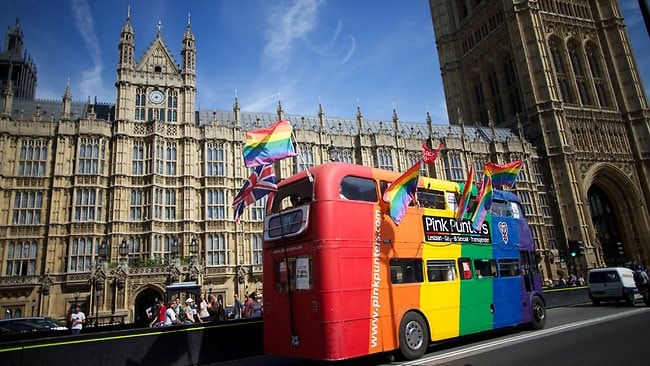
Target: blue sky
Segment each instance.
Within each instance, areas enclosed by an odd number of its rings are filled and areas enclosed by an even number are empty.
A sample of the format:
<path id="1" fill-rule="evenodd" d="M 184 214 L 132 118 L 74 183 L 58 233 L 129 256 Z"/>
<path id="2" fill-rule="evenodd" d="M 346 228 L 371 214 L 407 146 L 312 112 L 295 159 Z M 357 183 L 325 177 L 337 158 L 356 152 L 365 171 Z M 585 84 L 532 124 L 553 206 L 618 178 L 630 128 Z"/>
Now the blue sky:
<path id="1" fill-rule="evenodd" d="M 127 6 L 131 4 L 131 20 L 135 30 L 136 58 L 140 58 L 155 37 L 158 21 L 162 21 L 162 37 L 179 64 L 182 37 L 186 27 L 188 12 L 197 45 L 197 107 L 204 109 L 231 110 L 236 91 L 243 111 L 274 113 L 280 98 L 287 114 L 315 116 L 321 101 L 327 117 L 354 118 L 358 102 L 366 119 L 391 120 L 394 106 L 401 121 L 423 122 L 428 109 L 437 125 L 448 122 L 428 0 L 360 1 L 330 0 L 266 1 L 262 0 L 180 1 L 1 0 L 0 29 L 6 30 L 19 16 L 27 50 L 38 66 L 37 98 L 60 100 L 69 77 L 73 100 L 83 100 L 96 97 L 100 101 L 114 103 L 118 39 L 127 14 Z M 621 5 L 646 92 L 650 91 L 650 44 L 636 0 L 623 0 Z"/>

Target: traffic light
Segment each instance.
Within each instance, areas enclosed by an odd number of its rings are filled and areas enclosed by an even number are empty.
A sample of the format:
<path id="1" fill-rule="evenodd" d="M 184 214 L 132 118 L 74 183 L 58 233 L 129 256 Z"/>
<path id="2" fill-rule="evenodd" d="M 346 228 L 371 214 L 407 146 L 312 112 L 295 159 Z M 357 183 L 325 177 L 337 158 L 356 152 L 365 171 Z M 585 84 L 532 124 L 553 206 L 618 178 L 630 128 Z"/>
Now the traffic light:
<path id="1" fill-rule="evenodd" d="M 560 249 L 559 252 L 560 263 L 564 263 L 566 260 L 566 251 L 564 249 Z"/>
<path id="2" fill-rule="evenodd" d="M 569 240 L 568 243 L 569 249 L 569 253 L 571 257 L 576 257 L 578 248 L 577 247 L 577 241 L 571 240 Z"/>
<path id="3" fill-rule="evenodd" d="M 577 251 L 577 255 L 579 256 L 583 256 L 585 255 L 585 251 L 584 244 L 582 241 L 577 241 L 576 247 Z"/>
<path id="4" fill-rule="evenodd" d="M 624 250 L 623 245 L 621 242 L 617 242 L 616 245 L 617 245 L 618 255 L 620 256 L 624 256 L 625 254 Z"/>

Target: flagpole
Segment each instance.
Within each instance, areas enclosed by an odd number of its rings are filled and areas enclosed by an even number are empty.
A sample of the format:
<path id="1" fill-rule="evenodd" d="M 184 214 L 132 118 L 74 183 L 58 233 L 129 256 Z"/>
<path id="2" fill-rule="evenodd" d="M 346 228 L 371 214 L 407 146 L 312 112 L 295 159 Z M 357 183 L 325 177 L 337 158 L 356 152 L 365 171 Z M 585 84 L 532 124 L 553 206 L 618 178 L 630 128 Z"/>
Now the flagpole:
<path id="1" fill-rule="evenodd" d="M 291 134 L 294 139 L 295 142 L 298 149 L 298 155 L 303 164 L 303 167 L 308 177 L 309 181 L 313 183 L 314 179 L 310 172 L 309 172 L 307 164 L 302 154 L 302 151 L 300 147 L 294 132 L 292 128 Z"/>

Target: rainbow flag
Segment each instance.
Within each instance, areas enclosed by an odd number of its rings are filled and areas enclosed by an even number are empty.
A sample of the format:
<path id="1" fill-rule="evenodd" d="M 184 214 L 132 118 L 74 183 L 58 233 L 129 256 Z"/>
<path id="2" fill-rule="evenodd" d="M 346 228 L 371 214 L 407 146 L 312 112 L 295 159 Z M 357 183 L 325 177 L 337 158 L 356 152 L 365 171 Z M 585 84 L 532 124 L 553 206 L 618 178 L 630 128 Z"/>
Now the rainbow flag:
<path id="1" fill-rule="evenodd" d="M 502 189 L 506 186 L 509 190 L 513 186 L 521 168 L 524 161 L 514 161 L 509 163 L 501 165 L 489 162 L 485 164 L 484 169 L 489 171 L 491 174 L 492 184 L 495 189 Z"/>
<path id="2" fill-rule="evenodd" d="M 474 171 L 473 166 L 471 166 L 470 171 L 467 178 L 459 203 L 456 213 L 456 220 L 461 221 L 466 213 L 469 203 L 471 190 L 472 190 Z"/>
<path id="3" fill-rule="evenodd" d="M 477 205 L 475 210 L 472 216 L 472 226 L 475 231 L 479 231 L 481 227 L 485 217 L 491 206 L 493 194 L 492 185 L 492 180 L 490 172 L 484 169 L 484 175 L 482 188 L 479 194 L 476 199 Z"/>
<path id="4" fill-rule="evenodd" d="M 385 192 L 382 199 L 390 204 L 390 209 L 389 213 L 396 225 L 400 224 L 404 216 L 409 205 L 415 197 L 419 175 L 421 161 L 419 159 L 414 165 L 392 183 Z"/>
<path id="5" fill-rule="evenodd" d="M 293 145 L 291 141 L 292 131 L 292 126 L 285 120 L 277 122 L 268 128 L 247 132 L 245 145 L 243 151 L 244 163 L 246 167 L 253 167 L 273 163 L 274 161 L 289 157 L 296 156 Z"/>

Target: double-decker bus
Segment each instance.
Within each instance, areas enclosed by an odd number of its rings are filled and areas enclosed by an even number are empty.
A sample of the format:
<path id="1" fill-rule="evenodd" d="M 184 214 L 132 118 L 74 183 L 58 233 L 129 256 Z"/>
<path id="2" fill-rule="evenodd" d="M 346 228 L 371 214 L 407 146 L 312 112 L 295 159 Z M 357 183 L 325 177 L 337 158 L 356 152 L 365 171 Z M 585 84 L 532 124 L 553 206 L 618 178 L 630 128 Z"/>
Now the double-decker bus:
<path id="1" fill-rule="evenodd" d="M 264 350 L 268 354 L 318 360 L 339 360 L 377 353 L 399 350 L 407 360 L 421 357 L 431 342 L 527 323 L 537 330 L 545 325 L 545 306 L 531 232 L 516 194 L 495 190 L 491 209 L 479 231 L 474 231 L 469 220 L 456 221 L 454 215 L 459 197 L 459 183 L 423 177 L 418 182 L 417 203 L 412 203 L 398 227 L 388 215 L 388 205 L 381 198 L 388 185 L 399 177 L 399 173 L 356 165 L 334 162 L 311 168 L 281 181 L 264 223 Z"/>

